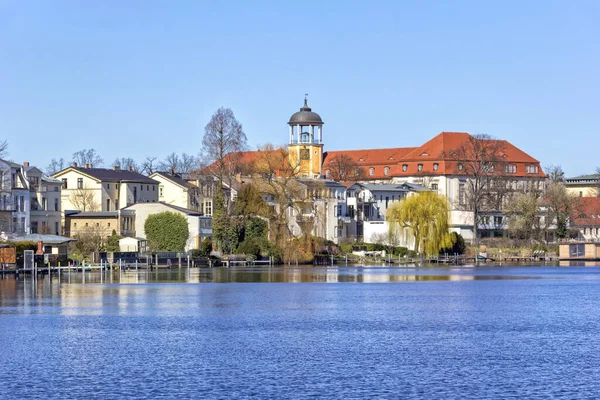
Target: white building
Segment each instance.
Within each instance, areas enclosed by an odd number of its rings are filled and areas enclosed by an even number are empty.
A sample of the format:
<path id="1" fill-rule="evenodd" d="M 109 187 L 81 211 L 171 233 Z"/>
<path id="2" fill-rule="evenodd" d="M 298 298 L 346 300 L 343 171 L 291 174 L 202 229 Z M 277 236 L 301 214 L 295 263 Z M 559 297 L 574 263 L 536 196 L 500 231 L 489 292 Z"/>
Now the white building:
<path id="1" fill-rule="evenodd" d="M 29 186 L 30 198 L 30 218 L 31 234 L 50 234 L 59 236 L 62 234 L 61 219 L 61 181 L 50 177 L 46 175 L 38 168 L 30 166 L 28 162 L 24 162 L 22 170 Z"/>
<path id="2" fill-rule="evenodd" d="M 30 197 L 29 186 L 22 169 L 21 165 L 0 159 L 0 234 L 5 237 L 16 235 L 30 234 Z"/>
<path id="3" fill-rule="evenodd" d="M 201 242 L 205 237 L 212 236 L 212 219 L 203 216 L 202 212 L 187 209 L 164 203 L 159 202 L 155 203 L 140 203 L 134 204 L 126 208 L 125 211 L 135 211 L 135 231 L 138 238 L 148 239 L 143 228 L 149 216 L 155 214 L 163 212 L 170 212 L 183 215 L 187 219 L 189 232 L 189 236 L 185 248 L 186 252 L 188 250 L 199 248 Z"/>

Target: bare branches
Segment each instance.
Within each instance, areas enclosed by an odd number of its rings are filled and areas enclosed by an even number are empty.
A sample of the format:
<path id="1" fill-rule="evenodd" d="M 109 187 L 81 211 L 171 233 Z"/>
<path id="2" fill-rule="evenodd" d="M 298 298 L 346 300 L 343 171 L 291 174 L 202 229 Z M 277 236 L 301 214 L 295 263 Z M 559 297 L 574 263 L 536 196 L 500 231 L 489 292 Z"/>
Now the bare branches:
<path id="1" fill-rule="evenodd" d="M 158 168 L 163 171 L 182 174 L 187 174 L 199 169 L 200 165 L 199 157 L 186 153 L 182 153 L 181 156 L 173 152 L 166 157 L 163 161 L 159 163 Z"/>
<path id="2" fill-rule="evenodd" d="M 362 179 L 364 177 L 365 173 L 364 169 L 357 164 L 351 157 L 346 154 L 339 155 L 336 155 L 328 161 L 326 158 L 326 178 L 338 181 L 354 181 Z"/>
<path id="3" fill-rule="evenodd" d="M 149 156 L 142 162 L 140 168 L 140 172 L 141 172 L 147 175 L 150 175 L 157 171 L 157 162 L 156 164 L 157 157 L 151 157 Z"/>
<path id="4" fill-rule="evenodd" d="M 544 168 L 545 172 L 548 176 L 548 180 L 552 182 L 559 183 L 564 182 L 565 178 L 565 174 L 561 166 L 559 165 L 550 165 Z"/>
<path id="5" fill-rule="evenodd" d="M 117 158 L 113 161 L 112 165 L 113 167 L 117 167 L 122 170 L 131 170 L 136 172 L 140 172 L 140 168 L 136 161 L 133 159 L 129 157 L 120 157 L 122 158 Z"/>
<path id="6" fill-rule="evenodd" d="M 80 166 L 91 165 L 95 167 L 100 167 L 104 162 L 103 160 L 95 150 L 96 149 L 83 149 L 73 153 L 72 158 L 73 158 L 72 162 L 76 162 Z"/>
<path id="7" fill-rule="evenodd" d="M 0 158 L 3 158 L 7 156 L 8 154 L 8 143 L 6 139 L 4 140 L 0 140 Z"/>
<path id="8" fill-rule="evenodd" d="M 54 158 L 52 158 L 49 165 L 47 166 L 46 171 L 47 175 L 52 175 L 64 169 L 66 165 L 65 160 L 62 158 L 58 159 Z"/>
<path id="9" fill-rule="evenodd" d="M 100 211 L 100 205 L 96 202 L 95 198 L 95 194 L 93 190 L 87 187 L 83 188 L 79 188 L 72 191 L 69 198 L 70 201 L 76 209 L 84 212 L 89 211 Z"/>

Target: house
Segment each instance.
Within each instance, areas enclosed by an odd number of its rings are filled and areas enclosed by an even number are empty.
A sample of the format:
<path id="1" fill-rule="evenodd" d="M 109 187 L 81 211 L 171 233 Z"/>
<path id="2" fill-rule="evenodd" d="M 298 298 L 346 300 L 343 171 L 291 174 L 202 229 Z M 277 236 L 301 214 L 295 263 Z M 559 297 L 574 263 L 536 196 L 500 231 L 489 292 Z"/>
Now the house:
<path id="1" fill-rule="evenodd" d="M 158 202 L 159 194 L 158 187 L 160 183 L 130 169 L 124 170 L 114 166 L 112 169 L 96 168 L 89 164 L 82 167 L 74 163 L 69 167 L 56 173 L 52 177 L 62 182 L 61 202 L 63 210 L 78 210 L 84 212 L 113 212 L 137 203 Z"/>
<path id="2" fill-rule="evenodd" d="M 48 234 L 30 234 L 26 235 L 20 236 L 14 238 L 15 241 L 30 241 L 36 243 L 41 243 L 41 248 L 44 254 L 51 257 L 47 260 L 54 265 L 58 262 L 66 263 L 68 256 L 68 246 L 74 239 L 58 235 Z"/>
<path id="3" fill-rule="evenodd" d="M 158 182 L 159 186 L 158 193 L 158 201 L 168 204 L 187 209 L 199 211 L 204 211 L 203 206 L 204 206 L 202 193 L 199 187 L 185 180 L 182 176 L 171 171 L 172 172 L 156 172 L 150 175 L 150 178 Z M 207 205 L 207 209 L 212 212 L 212 207 Z"/>
<path id="4" fill-rule="evenodd" d="M 138 203 L 129 206 L 122 211 L 132 212 L 135 213 L 135 231 L 138 238 L 147 239 L 144 229 L 145 222 L 149 216 L 155 214 L 163 212 L 170 212 L 183 215 L 188 222 L 189 236 L 185 248 L 186 252 L 188 250 L 199 248 L 200 244 L 203 239 L 212 235 L 212 218 L 204 217 L 202 213 L 196 210 L 190 210 L 170 204 L 159 202 L 154 203 Z"/>
<path id="5" fill-rule="evenodd" d="M 600 187 L 600 174 L 590 174 L 565 179 L 565 186 L 568 192 L 576 195 L 580 197 L 595 197 L 600 195 L 599 191 Z"/>
<path id="6" fill-rule="evenodd" d="M 587 241 L 600 242 L 600 197 L 584 197 L 580 199 L 579 204 L 576 210 L 576 214 L 571 217 L 570 224 L 570 228 L 577 233 L 574 238 L 581 241 Z"/>
<path id="7" fill-rule="evenodd" d="M 147 252 L 147 240 L 143 238 L 131 237 L 126 237 L 119 240 L 119 246 L 120 252 L 133 252 L 143 254 Z"/>
<path id="8" fill-rule="evenodd" d="M 25 162 L 22 168 L 24 176 L 28 183 L 30 196 L 30 233 L 35 234 L 39 233 L 46 234 L 61 235 L 62 231 L 61 224 L 61 190 L 62 182 L 44 174 L 41 170 L 34 166 L 30 166 L 28 162 Z"/>
<path id="9" fill-rule="evenodd" d="M 371 243 L 377 242 L 382 235 L 386 235 L 389 230 L 389 225 L 386 218 L 388 208 L 410 195 L 429 190 L 429 189 L 421 185 L 409 183 L 395 184 L 369 183 L 355 183 L 347 189 L 347 214 L 345 215 L 349 220 L 346 237 L 353 241 Z"/>
<path id="10" fill-rule="evenodd" d="M 136 216 L 134 211 L 127 210 L 107 211 L 94 211 L 64 210 L 64 217 L 65 223 L 64 227 L 66 236 L 71 237 L 75 237 L 79 234 L 95 234 L 102 238 L 106 238 L 112 235 L 113 230 L 118 236 L 132 237 L 136 235 L 135 225 L 136 223 Z"/>
<path id="11" fill-rule="evenodd" d="M 30 195 L 29 186 L 22 169 L 21 165 L 15 163 L 0 159 L 0 234 L 6 238 L 12 235 L 21 235 L 30 233 L 30 220 L 31 216 L 30 209 Z"/>

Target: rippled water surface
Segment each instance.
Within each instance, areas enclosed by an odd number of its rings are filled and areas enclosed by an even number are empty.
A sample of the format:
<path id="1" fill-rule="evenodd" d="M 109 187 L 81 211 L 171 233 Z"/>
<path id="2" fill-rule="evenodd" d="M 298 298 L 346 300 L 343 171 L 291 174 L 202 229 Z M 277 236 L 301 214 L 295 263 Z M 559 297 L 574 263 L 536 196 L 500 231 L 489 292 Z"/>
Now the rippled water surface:
<path id="1" fill-rule="evenodd" d="M 401 398 L 597 398 L 600 391 L 600 266 L 576 267 L 320 268 L 227 269 L 201 270 L 175 269 L 169 272 L 141 271 L 61 275 L 34 281 L 28 277 L 0 276 L 0 398 L 100 398 Z"/>

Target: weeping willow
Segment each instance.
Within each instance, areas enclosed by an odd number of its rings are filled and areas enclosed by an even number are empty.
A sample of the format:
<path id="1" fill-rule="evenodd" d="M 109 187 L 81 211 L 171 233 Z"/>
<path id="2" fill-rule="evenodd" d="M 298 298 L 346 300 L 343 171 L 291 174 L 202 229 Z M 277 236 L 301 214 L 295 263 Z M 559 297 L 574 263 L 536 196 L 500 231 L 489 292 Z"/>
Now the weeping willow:
<path id="1" fill-rule="evenodd" d="M 439 254 L 440 248 L 447 248 L 453 246 L 453 236 L 448 233 L 448 205 L 446 199 L 434 192 L 421 192 L 421 193 L 408 197 L 392 205 L 387 211 L 387 219 L 392 230 L 397 230 L 400 236 L 406 240 L 410 236 L 414 241 L 414 251 L 419 254 L 423 254 L 427 256 Z"/>

